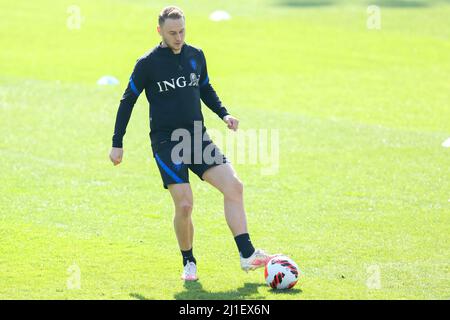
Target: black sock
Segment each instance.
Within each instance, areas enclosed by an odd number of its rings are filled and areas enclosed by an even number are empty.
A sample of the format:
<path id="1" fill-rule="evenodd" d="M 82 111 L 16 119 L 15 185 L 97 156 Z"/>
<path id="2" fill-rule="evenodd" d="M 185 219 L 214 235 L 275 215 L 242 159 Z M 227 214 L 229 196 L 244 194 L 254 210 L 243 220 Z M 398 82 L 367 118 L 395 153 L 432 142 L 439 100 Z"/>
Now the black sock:
<path id="1" fill-rule="evenodd" d="M 251 256 L 255 251 L 255 250 L 252 244 L 248 233 L 244 233 L 239 235 L 234 238 L 241 256 L 244 258 L 247 258 Z"/>
<path id="2" fill-rule="evenodd" d="M 193 250 L 192 248 L 189 250 L 185 251 L 181 250 L 181 251 L 183 258 L 183 266 L 185 266 L 188 262 L 194 262 L 196 265 L 196 260 L 193 255 Z"/>

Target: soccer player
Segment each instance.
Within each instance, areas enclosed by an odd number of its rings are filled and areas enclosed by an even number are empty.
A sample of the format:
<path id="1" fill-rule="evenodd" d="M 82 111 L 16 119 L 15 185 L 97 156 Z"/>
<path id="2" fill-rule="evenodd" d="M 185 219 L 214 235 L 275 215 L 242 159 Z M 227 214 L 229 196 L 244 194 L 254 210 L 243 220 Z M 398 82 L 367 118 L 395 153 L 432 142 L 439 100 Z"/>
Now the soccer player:
<path id="1" fill-rule="evenodd" d="M 210 83 L 204 54 L 202 50 L 185 43 L 185 17 L 181 9 L 171 6 L 163 9 L 159 16 L 157 30 L 163 41 L 137 61 L 118 109 L 110 157 L 115 166 L 121 163 L 123 156 L 122 140 L 134 106 L 140 94 L 144 90 L 150 106 L 150 137 L 153 154 L 161 175 L 164 188 L 169 190 L 175 206 L 174 227 L 183 260 L 183 267 L 182 279 L 186 281 L 194 281 L 198 279 L 197 274 L 196 260 L 193 253 L 193 245 L 194 229 L 191 217 L 193 205 L 193 196 L 188 175 L 189 170 L 219 190 L 224 195 L 224 210 L 227 223 L 233 235 L 239 251 L 241 268 L 246 271 L 262 267 L 273 257 L 261 250 L 254 248 L 248 233 L 243 198 L 243 186 L 232 166 L 226 158 L 208 137 L 204 124 L 200 100 L 224 121 L 228 128 L 236 132 L 240 121 L 228 113 Z M 203 138 L 201 143 L 188 143 L 179 154 L 183 159 L 174 159 L 173 151 L 179 143 L 172 134 L 180 129 L 193 135 L 200 133 Z M 206 160 L 203 154 L 210 154 L 215 161 Z"/>

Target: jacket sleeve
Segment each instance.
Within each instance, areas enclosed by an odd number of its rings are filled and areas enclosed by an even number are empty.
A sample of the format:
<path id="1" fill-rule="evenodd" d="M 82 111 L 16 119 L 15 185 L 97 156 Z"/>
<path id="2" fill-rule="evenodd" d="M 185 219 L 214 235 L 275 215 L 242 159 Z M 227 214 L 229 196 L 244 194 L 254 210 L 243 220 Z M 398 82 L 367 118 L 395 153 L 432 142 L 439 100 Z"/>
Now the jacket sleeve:
<path id="1" fill-rule="evenodd" d="M 209 81 L 209 78 L 207 70 L 206 59 L 203 51 L 200 50 L 203 67 L 201 71 L 199 86 L 200 86 L 200 96 L 205 105 L 215 113 L 222 119 L 225 116 L 229 114 L 227 110 L 223 105 L 215 91 Z"/>
<path id="2" fill-rule="evenodd" d="M 126 128 L 128 124 L 134 106 L 139 96 L 143 90 L 146 86 L 148 75 L 145 65 L 145 61 L 141 59 L 137 61 L 128 83 L 127 87 L 120 101 L 118 109 L 115 123 L 114 134 L 112 138 L 112 147 L 122 148 L 123 144 L 122 145 L 123 137 L 126 132 Z"/>

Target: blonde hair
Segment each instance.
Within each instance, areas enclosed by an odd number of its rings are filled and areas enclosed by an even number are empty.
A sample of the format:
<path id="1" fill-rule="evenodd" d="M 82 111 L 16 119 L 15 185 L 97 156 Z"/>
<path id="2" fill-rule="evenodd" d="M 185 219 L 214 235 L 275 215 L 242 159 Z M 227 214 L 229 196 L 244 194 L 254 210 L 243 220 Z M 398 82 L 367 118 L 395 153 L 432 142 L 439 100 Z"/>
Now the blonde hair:
<path id="1" fill-rule="evenodd" d="M 181 19 L 179 18 L 185 19 L 185 17 L 183 11 L 179 8 L 175 6 L 168 6 L 163 9 L 159 15 L 158 22 L 160 27 L 161 26 L 163 25 L 166 19 Z"/>

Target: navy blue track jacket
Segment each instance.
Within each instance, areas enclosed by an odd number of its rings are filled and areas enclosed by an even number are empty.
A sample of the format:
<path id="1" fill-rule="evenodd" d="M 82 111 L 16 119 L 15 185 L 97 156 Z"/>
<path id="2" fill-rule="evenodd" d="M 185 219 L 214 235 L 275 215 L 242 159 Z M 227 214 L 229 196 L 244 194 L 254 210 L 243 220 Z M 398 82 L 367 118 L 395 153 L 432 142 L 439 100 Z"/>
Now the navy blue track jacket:
<path id="1" fill-rule="evenodd" d="M 150 125 L 150 135 L 152 146 L 160 141 L 169 139 L 173 130 L 183 128 L 193 131 L 195 121 L 204 121 L 202 113 L 200 100 L 222 119 L 228 112 L 221 102 L 215 91 L 209 82 L 205 56 L 202 50 L 189 45 L 184 44 L 179 54 L 174 54 L 171 49 L 160 44 L 139 59 L 136 64 L 120 103 L 117 114 L 112 146 L 122 148 L 122 141 L 134 106 L 140 94 L 144 90 L 149 103 Z"/>

